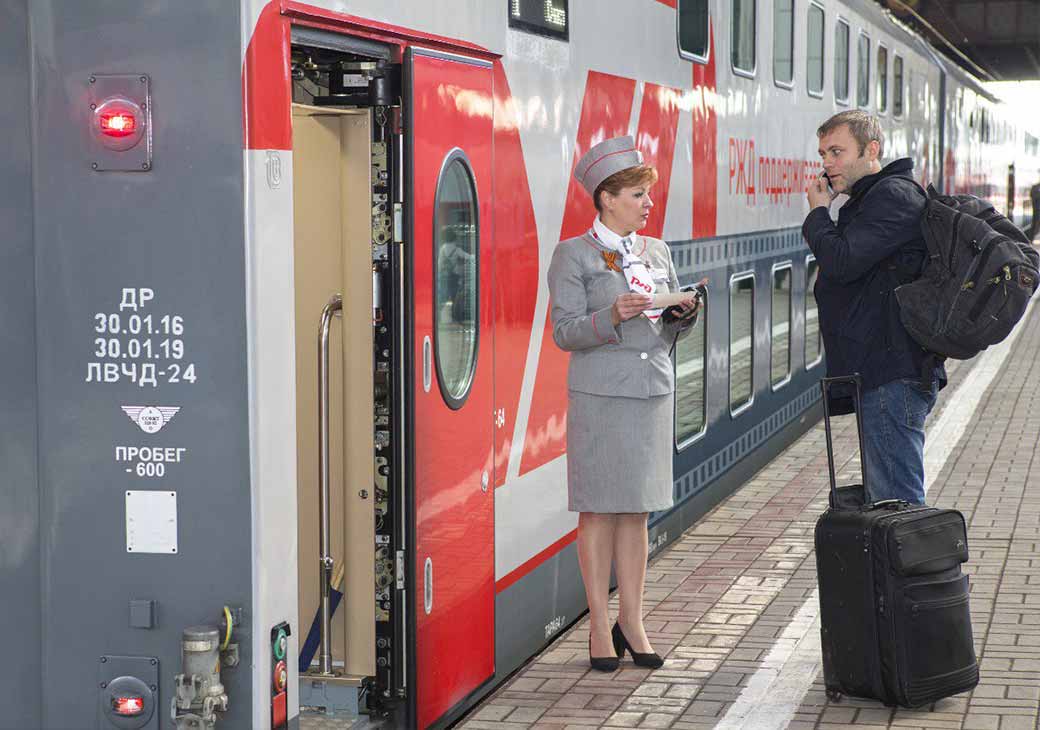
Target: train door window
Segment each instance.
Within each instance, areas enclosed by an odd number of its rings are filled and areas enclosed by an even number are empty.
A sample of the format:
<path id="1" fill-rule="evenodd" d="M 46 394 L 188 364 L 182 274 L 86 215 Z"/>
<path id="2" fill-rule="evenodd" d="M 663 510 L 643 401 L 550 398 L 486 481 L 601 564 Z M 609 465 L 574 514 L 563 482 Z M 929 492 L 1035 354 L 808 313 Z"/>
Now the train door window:
<path id="1" fill-rule="evenodd" d="M 676 448 L 682 450 L 700 437 L 706 431 L 706 366 L 708 359 L 707 343 L 708 309 L 709 299 L 706 289 L 698 321 L 676 345 L 674 362 L 675 374 L 674 424 Z"/>
<path id="2" fill-rule="evenodd" d="M 847 104 L 849 95 L 850 45 L 850 27 L 846 21 L 839 18 L 835 26 L 834 77 L 834 88 L 835 100 L 841 104 Z"/>
<path id="3" fill-rule="evenodd" d="M 808 11 L 807 36 L 807 90 L 810 96 L 822 97 L 824 84 L 824 11 L 822 7 L 814 3 L 809 6 Z"/>
<path id="4" fill-rule="evenodd" d="M 700 63 L 707 63 L 709 52 L 709 17 L 707 0 L 678 0 L 677 11 L 677 29 L 678 43 L 680 56 L 686 59 Z"/>
<path id="5" fill-rule="evenodd" d="M 877 52 L 877 109 L 879 113 L 886 113 L 888 105 L 888 68 L 887 66 L 888 54 L 887 48 L 879 44 Z"/>
<path id="6" fill-rule="evenodd" d="M 508 0 L 509 26 L 535 34 L 556 38 L 565 41 L 569 40 L 568 11 L 568 0 Z"/>
<path id="7" fill-rule="evenodd" d="M 730 279 L 729 386 L 731 416 L 736 416 L 752 404 L 754 393 L 753 381 L 754 359 L 754 298 L 755 278 L 753 272 L 734 274 Z"/>
<path id="8" fill-rule="evenodd" d="M 895 54 L 893 62 L 893 113 L 895 117 L 902 117 L 904 110 L 904 77 L 903 58 Z"/>
<path id="9" fill-rule="evenodd" d="M 732 0 L 731 52 L 731 61 L 734 72 L 740 75 L 753 77 L 756 69 L 756 8 L 757 0 Z"/>
<path id="10" fill-rule="evenodd" d="M 857 105 L 861 107 L 868 107 L 870 99 L 870 40 L 869 36 L 861 32 L 858 39 L 857 58 Z"/>
<path id="11" fill-rule="evenodd" d="M 792 268 L 791 261 L 773 266 L 772 277 L 771 320 L 771 383 L 774 390 L 789 382 L 791 375 L 791 354 L 790 339 L 792 298 L 791 294 Z"/>
<path id="12" fill-rule="evenodd" d="M 463 405 L 470 388 L 476 363 L 478 340 L 478 254 L 479 250 L 476 187 L 469 161 L 463 151 L 457 148 L 447 155 L 442 167 L 436 190 L 434 217 L 434 301 L 436 369 L 442 395 L 450 408 L 457 409 Z"/>
<path id="13" fill-rule="evenodd" d="M 805 336 L 804 341 L 806 370 L 819 363 L 822 358 L 823 352 L 819 324 L 818 307 L 814 292 L 816 282 L 818 274 L 818 265 L 814 257 L 810 256 L 806 259 L 805 324 Z"/>
<path id="14" fill-rule="evenodd" d="M 773 65 L 774 81 L 776 85 L 789 89 L 793 87 L 794 65 L 793 55 L 794 47 L 794 0 L 774 0 L 773 11 Z"/>

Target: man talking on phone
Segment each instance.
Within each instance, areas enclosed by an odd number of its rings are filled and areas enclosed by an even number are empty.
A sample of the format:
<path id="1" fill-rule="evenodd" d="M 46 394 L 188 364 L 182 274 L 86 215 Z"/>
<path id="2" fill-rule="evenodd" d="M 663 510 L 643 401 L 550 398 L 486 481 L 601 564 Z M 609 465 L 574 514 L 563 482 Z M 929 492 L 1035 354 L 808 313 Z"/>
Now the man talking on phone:
<path id="1" fill-rule="evenodd" d="M 924 422 L 947 379 L 943 364 L 930 358 L 902 326 L 894 288 L 918 277 L 926 255 L 926 246 L 920 232 L 920 219 L 926 204 L 925 192 L 913 181 L 913 161 L 902 157 L 882 166 L 884 136 L 877 116 L 858 110 L 835 114 L 817 129 L 823 172 L 809 183 L 807 198 L 810 210 L 801 230 L 820 268 L 815 291 L 829 377 L 861 374 L 863 390 L 862 408 L 864 446 L 863 463 L 869 500 L 900 499 L 913 503 L 924 503 Z M 834 222 L 830 214 L 831 202 L 840 194 L 848 195 Z M 847 412 L 846 403 L 833 403 L 834 412 Z"/>

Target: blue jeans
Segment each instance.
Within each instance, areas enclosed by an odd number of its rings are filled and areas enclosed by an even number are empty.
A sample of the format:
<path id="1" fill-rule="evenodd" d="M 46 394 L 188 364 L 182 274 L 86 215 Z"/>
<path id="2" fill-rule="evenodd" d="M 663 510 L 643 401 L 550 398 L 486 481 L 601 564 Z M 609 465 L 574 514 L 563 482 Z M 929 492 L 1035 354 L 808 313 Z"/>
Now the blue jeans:
<path id="1" fill-rule="evenodd" d="M 924 421 L 936 403 L 938 384 L 934 381 L 929 391 L 922 390 L 917 379 L 898 379 L 863 393 L 864 455 L 863 462 L 869 501 L 902 499 L 914 504 L 924 504 L 924 470 L 923 455 L 925 438 Z"/>

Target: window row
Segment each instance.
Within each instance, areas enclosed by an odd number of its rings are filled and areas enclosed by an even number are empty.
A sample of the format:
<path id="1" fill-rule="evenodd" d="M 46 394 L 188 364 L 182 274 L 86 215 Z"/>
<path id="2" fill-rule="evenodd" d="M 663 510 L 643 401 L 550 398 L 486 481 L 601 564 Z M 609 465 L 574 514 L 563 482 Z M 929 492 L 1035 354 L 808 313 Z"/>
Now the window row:
<path id="1" fill-rule="evenodd" d="M 758 0 L 732 0 L 730 36 L 731 44 L 731 66 L 735 74 L 752 77 L 756 74 L 757 20 Z M 795 82 L 795 0 L 773 0 L 773 76 L 777 86 L 792 89 Z M 708 51 L 708 0 L 678 0 L 677 16 L 679 49 L 682 57 L 701 62 L 707 61 Z M 806 12 L 806 87 L 809 95 L 819 98 L 824 95 L 825 41 L 825 11 L 821 4 L 809 1 Z M 851 33 L 849 22 L 839 17 L 834 30 L 833 51 L 835 100 L 843 104 L 850 103 Z M 871 81 L 871 40 L 868 33 L 860 31 L 857 41 L 856 105 L 866 108 L 870 103 Z M 875 90 L 876 108 L 879 113 L 887 113 L 889 98 L 889 51 L 879 42 L 876 46 Z M 903 115 L 905 106 L 904 59 L 895 53 L 892 65 L 892 112 L 897 118 Z"/>
<path id="2" fill-rule="evenodd" d="M 675 440 L 678 449 L 684 448 L 705 433 L 707 421 L 706 407 L 707 389 L 706 364 L 708 360 L 708 298 L 699 319 L 703 326 L 694 327 L 686 337 L 678 342 L 675 352 Z M 729 288 L 729 389 L 728 400 L 731 417 L 737 416 L 752 404 L 754 397 L 754 358 L 755 276 L 752 271 L 731 276 Z M 792 324 L 792 262 L 785 262 L 774 267 L 772 273 L 770 309 L 770 386 L 776 391 L 792 379 L 791 328 Z M 809 256 L 806 263 L 804 363 L 807 370 L 819 363 L 823 355 L 814 290 L 818 268 L 815 259 Z"/>

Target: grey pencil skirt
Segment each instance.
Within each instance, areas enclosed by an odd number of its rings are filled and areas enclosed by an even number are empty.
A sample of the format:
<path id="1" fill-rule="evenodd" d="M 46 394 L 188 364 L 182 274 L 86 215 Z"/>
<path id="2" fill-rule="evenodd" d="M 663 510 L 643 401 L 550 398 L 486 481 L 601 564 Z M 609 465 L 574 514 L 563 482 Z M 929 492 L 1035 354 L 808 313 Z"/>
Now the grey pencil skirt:
<path id="1" fill-rule="evenodd" d="M 673 506 L 673 393 L 644 399 L 596 395 L 569 390 L 567 425 L 568 510 L 576 512 L 609 513 L 637 513 L 663 510 Z"/>

